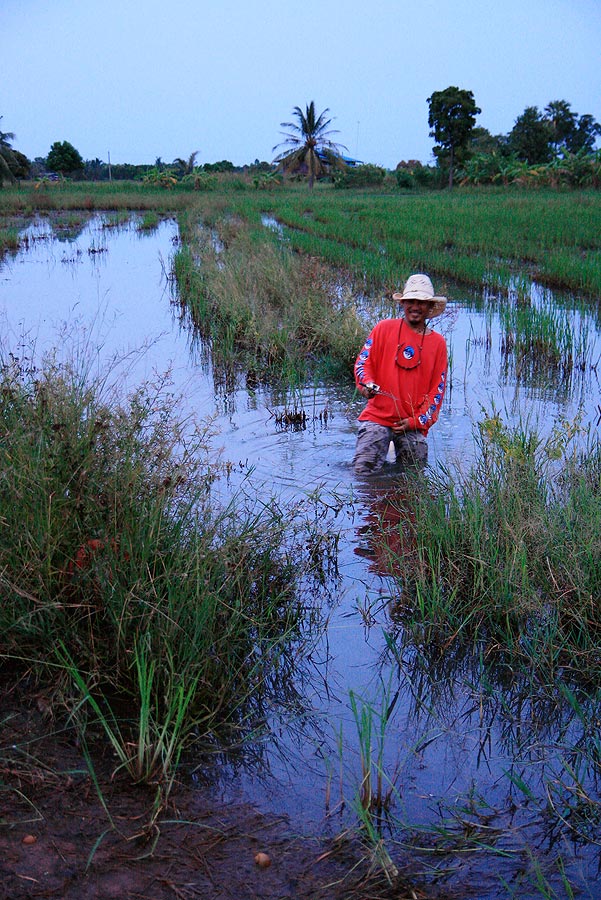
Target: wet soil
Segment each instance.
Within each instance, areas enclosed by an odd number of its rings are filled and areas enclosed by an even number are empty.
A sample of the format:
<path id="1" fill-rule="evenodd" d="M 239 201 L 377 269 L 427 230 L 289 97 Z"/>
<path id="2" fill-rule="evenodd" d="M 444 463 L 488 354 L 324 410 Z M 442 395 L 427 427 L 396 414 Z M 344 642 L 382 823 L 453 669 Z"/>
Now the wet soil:
<path id="1" fill-rule="evenodd" d="M 267 816 L 246 803 L 224 804 L 207 788 L 176 785 L 156 822 L 150 825 L 155 795 L 153 787 L 132 785 L 125 776 L 115 776 L 112 760 L 94 758 L 92 773 L 72 730 L 57 731 L 50 723 L 42 700 L 38 700 L 39 708 L 0 707 L 0 898 L 60 898 L 66 900 L 100 900 L 105 898 L 167 900 L 190 900 L 194 898 L 282 900 L 305 898 L 312 900 L 385 900 L 417 900 L 427 895 L 402 874 L 391 886 L 374 867 L 357 834 L 348 833 L 327 839 L 295 834 L 284 817 Z M 257 853 L 267 854 L 269 864 L 262 868 L 255 859 Z"/>

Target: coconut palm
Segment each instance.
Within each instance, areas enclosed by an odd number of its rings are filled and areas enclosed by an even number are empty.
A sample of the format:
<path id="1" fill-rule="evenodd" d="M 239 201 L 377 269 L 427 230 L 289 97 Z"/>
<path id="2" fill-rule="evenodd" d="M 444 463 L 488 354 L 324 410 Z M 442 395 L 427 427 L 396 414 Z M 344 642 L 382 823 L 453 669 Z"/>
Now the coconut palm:
<path id="1" fill-rule="evenodd" d="M 327 130 L 333 119 L 326 117 L 329 112 L 327 108 L 318 116 L 316 116 L 314 101 L 310 101 L 304 112 L 297 105 L 292 112 L 297 121 L 281 123 L 281 127 L 292 130 L 282 134 L 286 139 L 274 147 L 273 152 L 279 148 L 286 148 L 274 160 L 285 173 L 307 173 L 309 181 L 309 189 L 313 188 L 315 178 L 324 173 L 331 167 L 343 168 L 345 164 L 339 152 L 347 147 L 337 144 L 329 138 L 338 131 Z"/>
<path id="2" fill-rule="evenodd" d="M 173 164 L 176 165 L 183 175 L 193 174 L 197 156 L 200 151 L 193 151 L 187 160 L 183 158 L 178 158 L 174 159 Z"/>
<path id="3" fill-rule="evenodd" d="M 16 159 L 11 144 L 15 137 L 14 133 L 0 131 L 0 189 L 5 179 L 14 184 L 16 179 L 11 168 L 15 167 Z M 0 116 L 0 120 L 4 117 Z"/>

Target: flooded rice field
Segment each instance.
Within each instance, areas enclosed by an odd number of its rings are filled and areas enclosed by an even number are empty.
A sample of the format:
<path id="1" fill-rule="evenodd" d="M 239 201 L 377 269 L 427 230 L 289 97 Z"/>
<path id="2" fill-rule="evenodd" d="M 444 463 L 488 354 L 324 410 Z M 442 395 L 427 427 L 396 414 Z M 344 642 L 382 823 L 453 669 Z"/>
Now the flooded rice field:
<path id="1" fill-rule="evenodd" d="M 320 492 L 336 540 L 330 543 L 323 585 L 323 628 L 308 659 L 299 664 L 297 684 L 277 709 L 267 708 L 254 745 L 239 754 L 220 752 L 196 762 L 192 781 L 210 781 L 225 799 L 245 797 L 264 810 L 285 813 L 298 830 L 334 832 L 357 821 L 360 791 L 367 772 L 382 778 L 382 830 L 391 843 L 416 858 L 427 877 L 453 888 L 470 883 L 479 898 L 540 896 L 536 874 L 559 849 L 571 882 L 587 896 L 601 896 L 596 885 L 601 835 L 597 822 L 573 823 L 574 809 L 562 794 L 566 768 L 579 766 L 578 754 L 564 751 L 588 739 L 575 706 L 552 707 L 504 669 L 483 674 L 483 661 L 471 656 L 430 657 L 427 646 L 401 649 L 390 638 L 399 628 L 389 580 L 370 550 L 369 533 L 381 520 L 382 501 L 393 482 L 363 483 L 354 479 L 351 466 L 360 401 L 349 384 L 304 386 L 291 399 L 304 414 L 300 423 L 285 420 L 288 397 L 261 387 L 225 383 L 212 368 L 209 350 L 196 342 L 180 312 L 169 263 L 179 238 L 174 221 L 165 221 L 149 234 L 138 229 L 136 219 L 113 228 L 108 217 L 97 216 L 69 231 L 41 219 L 28 229 L 26 247 L 0 265 L 0 318 L 3 345 L 19 357 L 36 359 L 51 348 L 92 346 L 99 367 L 115 356 L 121 359 L 123 389 L 169 372 L 169 390 L 182 395 L 184 411 L 211 422 L 231 474 L 223 494 L 243 483 L 259 495 L 277 494 L 288 501 Z M 594 431 L 599 425 L 601 337 L 598 311 L 532 284 L 516 284 L 516 297 L 502 298 L 485 289 L 475 295 L 457 286 L 450 289 L 448 312 L 435 325 L 447 338 L 451 360 L 450 387 L 438 422 L 429 435 L 431 467 L 469 460 L 474 451 L 473 428 L 485 413 L 498 412 L 510 423 L 527 422 L 545 434 L 564 419 Z M 521 356 L 514 351 L 524 332 L 517 318 L 526 310 L 530 329 L 540 323 L 555 336 L 551 350 L 530 336 L 538 350 Z M 578 779 L 598 797 L 597 768 L 578 772 Z"/>

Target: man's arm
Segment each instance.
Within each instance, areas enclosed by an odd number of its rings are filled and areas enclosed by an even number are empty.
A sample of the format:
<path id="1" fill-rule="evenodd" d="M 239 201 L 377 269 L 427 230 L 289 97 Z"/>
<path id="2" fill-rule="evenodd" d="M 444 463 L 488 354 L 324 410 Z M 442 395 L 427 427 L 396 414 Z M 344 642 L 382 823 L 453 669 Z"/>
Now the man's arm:
<path id="1" fill-rule="evenodd" d="M 377 392 L 378 387 L 374 364 L 374 342 L 376 338 L 377 324 L 372 330 L 356 359 L 354 369 L 355 381 L 357 389 L 363 396 L 369 399 L 374 396 Z"/>

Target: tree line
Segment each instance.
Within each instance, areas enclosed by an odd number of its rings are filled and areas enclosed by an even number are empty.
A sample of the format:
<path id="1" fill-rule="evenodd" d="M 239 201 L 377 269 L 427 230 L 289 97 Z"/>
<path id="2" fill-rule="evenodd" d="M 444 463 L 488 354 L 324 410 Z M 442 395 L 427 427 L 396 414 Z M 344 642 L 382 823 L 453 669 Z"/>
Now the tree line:
<path id="1" fill-rule="evenodd" d="M 594 153 L 597 138 L 601 133 L 601 127 L 590 114 L 580 115 L 573 110 L 570 103 L 564 100 L 551 101 L 542 112 L 537 106 L 527 106 L 507 135 L 492 135 L 486 128 L 476 127 L 476 118 L 481 112 L 471 91 L 452 86 L 443 91 L 435 92 L 428 98 L 430 135 L 437 141 L 433 152 L 439 168 L 448 174 L 449 186 L 453 186 L 454 175 L 459 172 L 464 180 L 482 183 L 487 180 L 503 180 L 503 174 L 509 172 L 511 165 L 542 166 L 574 157 L 581 159 Z"/>
<path id="2" fill-rule="evenodd" d="M 199 173 L 212 174 L 228 172 L 245 172 L 256 173 L 271 172 L 272 166 L 271 162 L 257 160 L 245 166 L 236 166 L 228 159 L 196 166 L 197 150 L 185 158 L 178 157 L 168 164 L 158 156 L 153 164 L 108 163 L 100 159 L 84 160 L 78 150 L 68 141 L 58 141 L 53 143 L 46 157 L 37 157 L 31 160 L 11 146 L 15 138 L 15 133 L 0 131 L 0 188 L 3 182 L 14 183 L 22 179 L 32 178 L 41 180 L 57 176 L 92 181 L 146 180 L 160 182 L 164 176 L 172 176 L 177 180 Z"/>
<path id="3" fill-rule="evenodd" d="M 476 126 L 476 117 L 481 113 L 472 91 L 450 86 L 427 97 L 430 134 L 435 140 L 433 151 L 435 165 L 425 165 L 416 160 L 401 161 L 394 172 L 399 187 L 438 187 L 446 182 L 451 188 L 456 180 L 469 184 L 512 183 L 544 178 L 552 183 L 601 185 L 601 155 L 595 148 L 601 127 L 591 114 L 577 114 L 566 100 L 553 100 L 541 111 L 535 106 L 527 106 L 507 135 L 493 135 L 485 128 Z M 77 149 L 68 141 L 54 141 L 47 156 L 30 160 L 12 146 L 15 133 L 0 131 L 0 185 L 30 177 L 38 178 L 64 176 L 94 181 L 143 179 L 168 186 L 182 180 L 193 182 L 193 187 L 202 187 L 202 177 L 224 172 L 245 172 L 264 180 L 276 169 L 284 174 L 307 179 L 310 189 L 317 178 L 330 178 L 338 188 L 382 183 L 387 171 L 379 166 L 361 164 L 344 155 L 345 146 L 333 141 L 329 108 L 318 115 L 313 100 L 304 109 L 298 106 L 293 109 L 294 121 L 282 123 L 284 141 L 272 149 L 281 151 L 272 162 L 258 160 L 247 166 L 236 166 L 228 160 L 196 165 L 198 151 L 167 164 L 158 157 L 153 165 L 111 164 L 98 159 L 85 161 Z"/>

